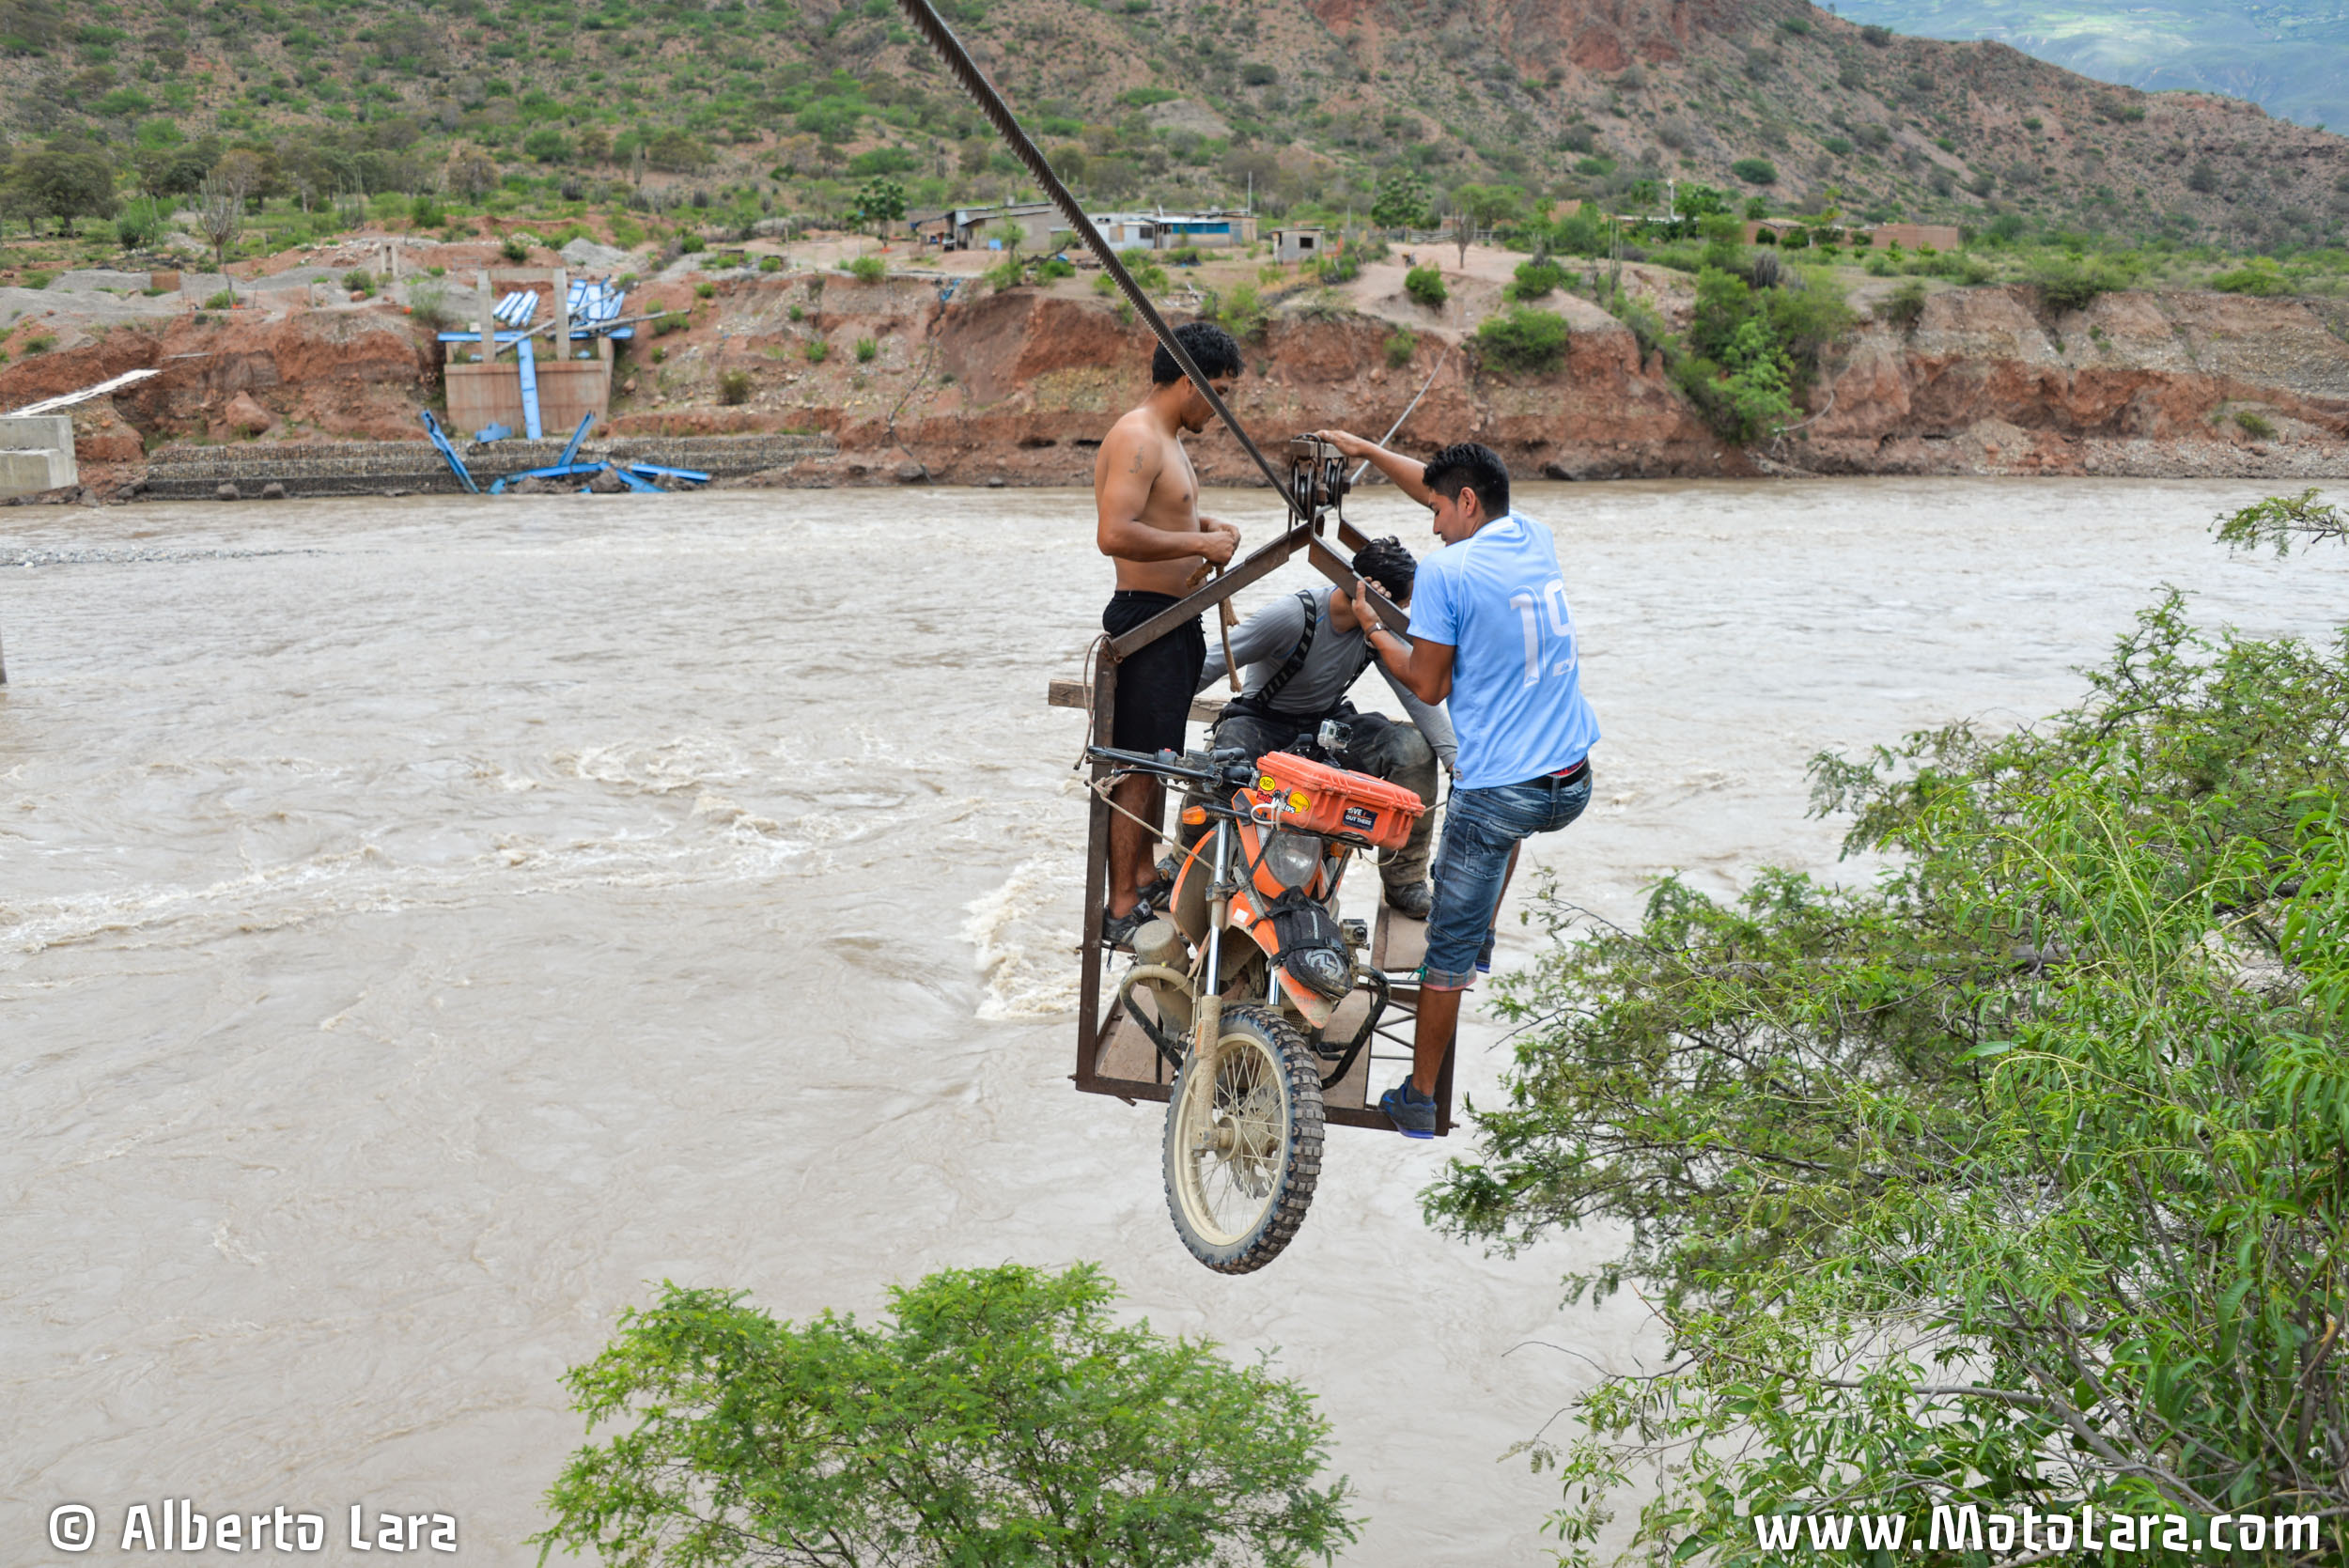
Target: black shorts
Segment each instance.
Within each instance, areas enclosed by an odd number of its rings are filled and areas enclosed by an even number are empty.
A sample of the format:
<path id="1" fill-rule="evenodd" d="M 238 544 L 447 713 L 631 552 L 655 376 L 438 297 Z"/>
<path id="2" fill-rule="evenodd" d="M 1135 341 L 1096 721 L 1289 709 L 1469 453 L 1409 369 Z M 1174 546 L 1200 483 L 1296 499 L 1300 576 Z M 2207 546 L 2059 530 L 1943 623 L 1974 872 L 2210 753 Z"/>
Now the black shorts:
<path id="1" fill-rule="evenodd" d="M 1204 624 L 1196 617 L 1127 657 L 1117 666 L 1112 746 L 1132 752 L 1184 751 L 1189 712 L 1206 660 Z M 1164 594 L 1122 590 L 1113 594 L 1102 615 L 1103 629 L 1112 637 L 1125 633 L 1178 601 Z"/>

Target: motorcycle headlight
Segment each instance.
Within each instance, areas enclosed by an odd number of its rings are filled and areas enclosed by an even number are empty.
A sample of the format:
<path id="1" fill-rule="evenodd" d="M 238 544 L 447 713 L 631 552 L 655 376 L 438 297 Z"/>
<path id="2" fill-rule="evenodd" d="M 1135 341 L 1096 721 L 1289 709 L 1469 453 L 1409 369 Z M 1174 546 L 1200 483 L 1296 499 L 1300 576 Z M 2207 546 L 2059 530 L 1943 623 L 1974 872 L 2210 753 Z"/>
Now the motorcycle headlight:
<path id="1" fill-rule="evenodd" d="M 1342 1001 L 1352 988 L 1354 976 L 1351 963 L 1345 955 L 1326 948 L 1311 947 L 1299 949 L 1287 957 L 1283 964 L 1284 971 L 1330 1001 Z"/>
<path id="2" fill-rule="evenodd" d="M 1284 888 L 1301 888 L 1312 882 L 1320 862 L 1321 849 L 1319 840 L 1310 835 L 1284 831 L 1274 831 L 1265 847 L 1263 864 L 1277 882 Z"/>

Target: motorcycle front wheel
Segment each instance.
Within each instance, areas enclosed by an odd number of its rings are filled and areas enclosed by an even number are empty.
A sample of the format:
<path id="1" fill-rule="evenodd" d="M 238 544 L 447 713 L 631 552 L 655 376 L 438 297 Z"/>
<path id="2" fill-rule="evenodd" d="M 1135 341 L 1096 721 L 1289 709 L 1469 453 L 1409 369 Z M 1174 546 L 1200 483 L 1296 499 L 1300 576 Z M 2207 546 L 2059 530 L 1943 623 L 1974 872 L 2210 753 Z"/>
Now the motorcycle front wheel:
<path id="1" fill-rule="evenodd" d="M 1165 1187 L 1174 1225 L 1190 1252 L 1211 1269 L 1237 1275 L 1262 1267 L 1281 1252 L 1302 1222 L 1317 1183 L 1326 1125 L 1318 1068 L 1300 1032 L 1288 1021 L 1264 1007 L 1236 1007 L 1222 1013 L 1220 1037 L 1209 1050 L 1190 1052 L 1173 1087 L 1164 1142 Z"/>

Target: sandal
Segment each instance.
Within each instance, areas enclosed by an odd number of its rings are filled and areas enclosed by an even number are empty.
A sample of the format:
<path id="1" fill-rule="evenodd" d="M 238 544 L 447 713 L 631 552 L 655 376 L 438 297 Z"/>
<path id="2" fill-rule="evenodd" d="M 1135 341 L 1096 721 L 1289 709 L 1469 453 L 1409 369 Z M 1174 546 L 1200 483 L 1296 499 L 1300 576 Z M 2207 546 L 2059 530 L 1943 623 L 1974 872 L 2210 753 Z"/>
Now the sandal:
<path id="1" fill-rule="evenodd" d="M 1139 902 L 1124 916 L 1112 915 L 1104 908 L 1101 940 L 1104 947 L 1115 952 L 1130 952 L 1133 936 L 1145 924 L 1157 917 L 1147 902 Z"/>

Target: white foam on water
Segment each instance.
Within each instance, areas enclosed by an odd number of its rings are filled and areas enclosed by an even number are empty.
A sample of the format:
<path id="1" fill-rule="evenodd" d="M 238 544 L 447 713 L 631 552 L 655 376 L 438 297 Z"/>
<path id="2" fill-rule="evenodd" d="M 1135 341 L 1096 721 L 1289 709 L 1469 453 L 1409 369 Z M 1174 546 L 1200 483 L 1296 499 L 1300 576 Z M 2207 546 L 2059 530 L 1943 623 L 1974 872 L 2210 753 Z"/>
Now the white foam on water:
<path id="1" fill-rule="evenodd" d="M 1022 861 L 997 887 L 968 903 L 960 936 L 974 948 L 974 965 L 986 980 L 975 1016 L 983 1021 L 1049 1018 L 1073 1011 L 1080 998 L 1079 976 L 1071 955 L 1082 934 L 1066 924 L 1066 915 L 1081 894 L 1081 863 L 1063 854 Z"/>
<path id="2" fill-rule="evenodd" d="M 572 777 L 632 793 L 667 795 L 688 790 L 702 792 L 715 784 L 735 783 L 751 775 L 739 750 L 710 737 L 687 736 L 658 742 L 626 741 L 557 753 L 552 760 L 557 769 Z"/>

